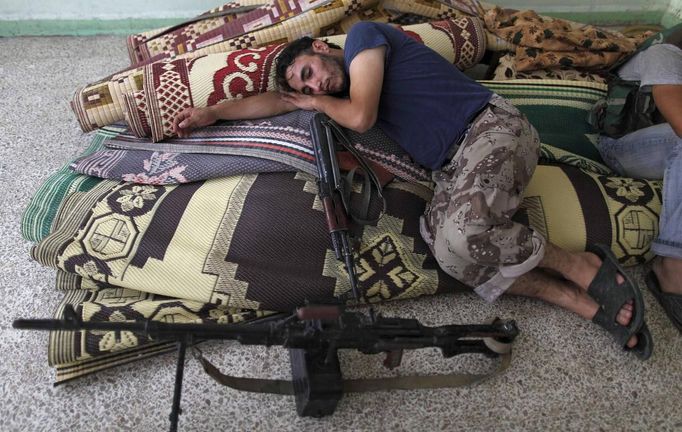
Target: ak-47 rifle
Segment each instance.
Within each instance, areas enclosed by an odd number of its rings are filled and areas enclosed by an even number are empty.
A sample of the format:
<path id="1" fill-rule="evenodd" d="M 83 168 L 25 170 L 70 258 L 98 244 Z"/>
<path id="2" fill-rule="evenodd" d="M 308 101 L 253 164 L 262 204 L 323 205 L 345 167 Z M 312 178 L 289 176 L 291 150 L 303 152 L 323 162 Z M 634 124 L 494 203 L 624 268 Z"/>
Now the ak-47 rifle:
<path id="1" fill-rule="evenodd" d="M 142 335 L 154 341 L 176 341 L 178 351 L 174 394 L 170 418 L 170 431 L 177 431 L 186 349 L 191 346 L 206 372 L 219 383 L 239 390 L 294 395 L 298 415 L 318 417 L 332 414 L 343 393 L 396 389 L 455 387 L 478 382 L 504 370 L 510 362 L 511 344 L 519 332 L 513 320 L 495 320 L 486 324 L 465 325 L 425 326 L 415 319 L 381 317 L 370 308 L 368 313 L 348 310 L 340 304 L 301 307 L 292 314 L 281 314 L 246 324 L 172 324 L 149 320 L 138 322 L 104 322 L 82 321 L 72 306 L 65 307 L 63 319 L 16 319 L 12 327 L 19 329 L 63 331 L 128 331 Z M 399 366 L 404 350 L 437 347 L 446 358 L 465 353 L 475 353 L 502 358 L 496 371 L 485 375 L 459 374 L 427 376 L 407 376 L 371 379 L 344 380 L 339 366 L 338 349 L 354 349 L 366 354 L 387 353 L 384 366 L 391 368 Z M 349 274 L 353 295 L 360 301 L 351 243 L 349 237 L 344 193 L 335 154 L 334 133 L 328 130 L 336 126 L 323 116 L 313 120 L 313 137 L 318 164 L 320 193 L 337 257 L 344 260 Z M 197 342 L 212 339 L 237 341 L 246 345 L 281 346 L 289 349 L 293 381 L 234 377 L 223 374 L 194 346 Z M 364 168 L 366 176 L 371 176 L 371 170 Z"/>
<path id="2" fill-rule="evenodd" d="M 349 232 L 349 217 L 358 223 L 365 224 L 376 222 L 385 211 L 386 203 L 381 191 L 382 187 L 374 172 L 348 140 L 339 126 L 325 114 L 316 113 L 311 120 L 311 135 L 318 173 L 318 194 L 323 206 L 334 251 L 337 259 L 344 261 L 348 274 L 351 287 L 351 293 L 356 301 L 360 302 L 360 295 L 357 285 L 357 278 L 354 266 L 352 245 Z M 336 141 L 342 144 L 344 148 L 354 156 L 363 171 L 365 181 L 363 191 L 364 212 L 368 213 L 373 189 L 383 205 L 382 211 L 376 219 L 366 220 L 367 215 L 357 216 L 350 207 L 350 198 L 352 186 L 352 179 L 342 177 L 336 152 Z"/>

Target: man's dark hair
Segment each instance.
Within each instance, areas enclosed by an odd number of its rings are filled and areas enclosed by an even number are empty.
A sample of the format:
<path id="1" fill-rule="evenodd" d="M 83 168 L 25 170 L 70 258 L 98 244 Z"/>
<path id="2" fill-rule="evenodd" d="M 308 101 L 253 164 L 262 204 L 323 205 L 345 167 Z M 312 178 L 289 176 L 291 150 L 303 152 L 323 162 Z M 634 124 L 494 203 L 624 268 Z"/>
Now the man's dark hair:
<path id="1" fill-rule="evenodd" d="M 287 83 L 287 70 L 294 62 L 297 57 L 302 54 L 309 55 L 313 55 L 312 44 L 315 39 L 306 36 L 296 40 L 287 45 L 279 55 L 276 60 L 276 83 L 280 90 L 291 92 L 296 91 Z M 330 48 L 341 49 L 341 47 L 333 43 L 327 42 L 325 41 Z"/>

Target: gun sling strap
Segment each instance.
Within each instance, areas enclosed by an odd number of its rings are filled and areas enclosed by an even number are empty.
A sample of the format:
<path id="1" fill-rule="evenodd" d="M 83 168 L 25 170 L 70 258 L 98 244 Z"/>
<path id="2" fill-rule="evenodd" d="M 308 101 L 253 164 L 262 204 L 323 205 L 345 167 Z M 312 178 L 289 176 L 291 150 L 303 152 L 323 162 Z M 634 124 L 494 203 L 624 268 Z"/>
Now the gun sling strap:
<path id="1" fill-rule="evenodd" d="M 458 373 L 423 376 L 405 376 L 367 379 L 343 379 L 342 384 L 343 393 L 394 390 L 453 388 L 467 386 L 495 377 L 505 371 L 511 363 L 512 353 L 511 347 L 505 345 L 504 353 L 500 353 L 497 368 L 485 374 L 474 374 Z M 201 364 L 205 372 L 220 384 L 237 390 L 261 393 L 266 393 L 286 395 L 296 395 L 294 381 L 275 379 L 249 378 L 231 376 L 223 373 L 214 365 L 206 359 L 198 348 L 194 347 L 194 355 Z"/>
<path id="2" fill-rule="evenodd" d="M 333 152 L 329 156 L 332 166 L 334 181 L 343 181 L 343 184 L 338 184 L 344 209 L 353 221 L 361 225 L 375 224 L 386 211 L 386 202 L 382 192 L 382 185 L 379 177 L 367 161 L 352 144 L 341 126 L 323 113 L 316 113 L 311 120 L 311 138 L 315 141 L 325 140 L 328 145 L 322 146 Z M 357 162 L 357 166 L 349 170 L 345 177 L 340 176 L 338 160 L 335 145 L 337 141 Z M 363 184 L 359 209 L 351 207 L 351 200 L 350 196 L 356 173 L 359 167 L 363 174 Z M 370 204 L 374 190 L 377 198 L 381 200 L 382 209 L 378 216 L 370 219 Z"/>

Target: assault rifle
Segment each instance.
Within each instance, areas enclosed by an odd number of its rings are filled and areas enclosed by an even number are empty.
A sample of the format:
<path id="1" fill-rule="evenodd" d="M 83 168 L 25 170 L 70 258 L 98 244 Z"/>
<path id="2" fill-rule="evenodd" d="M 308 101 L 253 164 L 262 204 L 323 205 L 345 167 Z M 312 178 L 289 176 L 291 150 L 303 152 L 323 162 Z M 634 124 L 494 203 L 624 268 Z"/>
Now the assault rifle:
<path id="1" fill-rule="evenodd" d="M 336 123 L 324 114 L 316 113 L 311 120 L 311 135 L 318 174 L 318 194 L 323 206 L 333 247 L 337 260 L 344 260 L 351 287 L 351 293 L 356 301 L 360 302 L 360 296 L 357 285 L 357 280 L 353 260 L 353 249 L 350 239 L 348 217 L 361 224 L 375 223 L 381 216 L 386 206 L 379 180 L 363 158 L 351 144 L 344 133 Z M 342 177 L 336 152 L 336 144 L 337 140 L 348 151 L 353 155 L 363 171 L 365 181 L 363 187 L 363 212 L 368 214 L 373 189 L 377 192 L 377 197 L 382 201 L 383 207 L 382 211 L 376 219 L 367 220 L 367 215 L 358 216 L 351 208 L 350 203 L 352 184 L 352 177 Z"/>
<path id="2" fill-rule="evenodd" d="M 425 326 L 415 319 L 381 317 L 370 307 L 368 313 L 348 310 L 343 304 L 301 307 L 292 314 L 280 314 L 244 324 L 172 324 L 149 320 L 138 322 L 106 322 L 82 321 L 72 306 L 65 307 L 63 319 L 19 319 L 14 321 L 13 328 L 60 331 L 93 331 L 132 332 L 157 342 L 176 341 L 178 353 L 174 393 L 170 418 L 170 431 L 177 431 L 186 349 L 191 346 L 206 373 L 220 383 L 238 390 L 293 395 L 299 416 L 319 417 L 332 414 L 343 393 L 396 389 L 433 388 L 452 387 L 475 383 L 499 373 L 509 366 L 512 342 L 519 333 L 514 320 L 495 320 L 485 324 L 465 325 Z M 446 358 L 465 353 L 473 353 L 502 358 L 496 371 L 484 375 L 458 374 L 426 376 L 411 376 L 350 380 L 343 379 L 338 358 L 338 349 L 354 349 L 366 354 L 386 353 L 384 365 L 391 369 L 400 365 L 403 350 L 438 347 Z M 352 293 L 357 302 L 361 302 L 348 227 L 348 213 L 356 222 L 362 219 L 352 216 L 349 206 L 350 182 L 342 180 L 335 152 L 335 138 L 343 140 L 340 129 L 326 117 L 317 114 L 312 121 L 312 133 L 319 173 L 318 185 L 337 259 L 343 259 L 349 275 Z M 202 340 L 236 340 L 245 345 L 281 346 L 289 349 L 293 381 L 236 377 L 224 374 L 204 357 L 194 344 Z M 368 166 L 360 159 L 365 178 L 376 186 L 377 195 L 383 200 L 379 183 Z"/>

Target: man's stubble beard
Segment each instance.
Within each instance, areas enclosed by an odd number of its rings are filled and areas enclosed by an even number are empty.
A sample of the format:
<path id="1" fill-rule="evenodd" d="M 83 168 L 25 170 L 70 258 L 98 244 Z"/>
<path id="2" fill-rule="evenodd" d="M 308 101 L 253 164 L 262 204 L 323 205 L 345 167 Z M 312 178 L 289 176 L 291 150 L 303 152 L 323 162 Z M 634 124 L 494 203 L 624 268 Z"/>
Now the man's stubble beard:
<path id="1" fill-rule="evenodd" d="M 331 65 L 333 71 L 335 71 L 338 76 L 342 77 L 342 81 L 341 90 L 334 93 L 330 93 L 331 96 L 343 97 L 347 96 L 348 92 L 349 78 L 345 71 L 345 64 L 343 59 L 344 58 L 328 54 L 319 54 L 321 58 L 326 64 Z"/>

